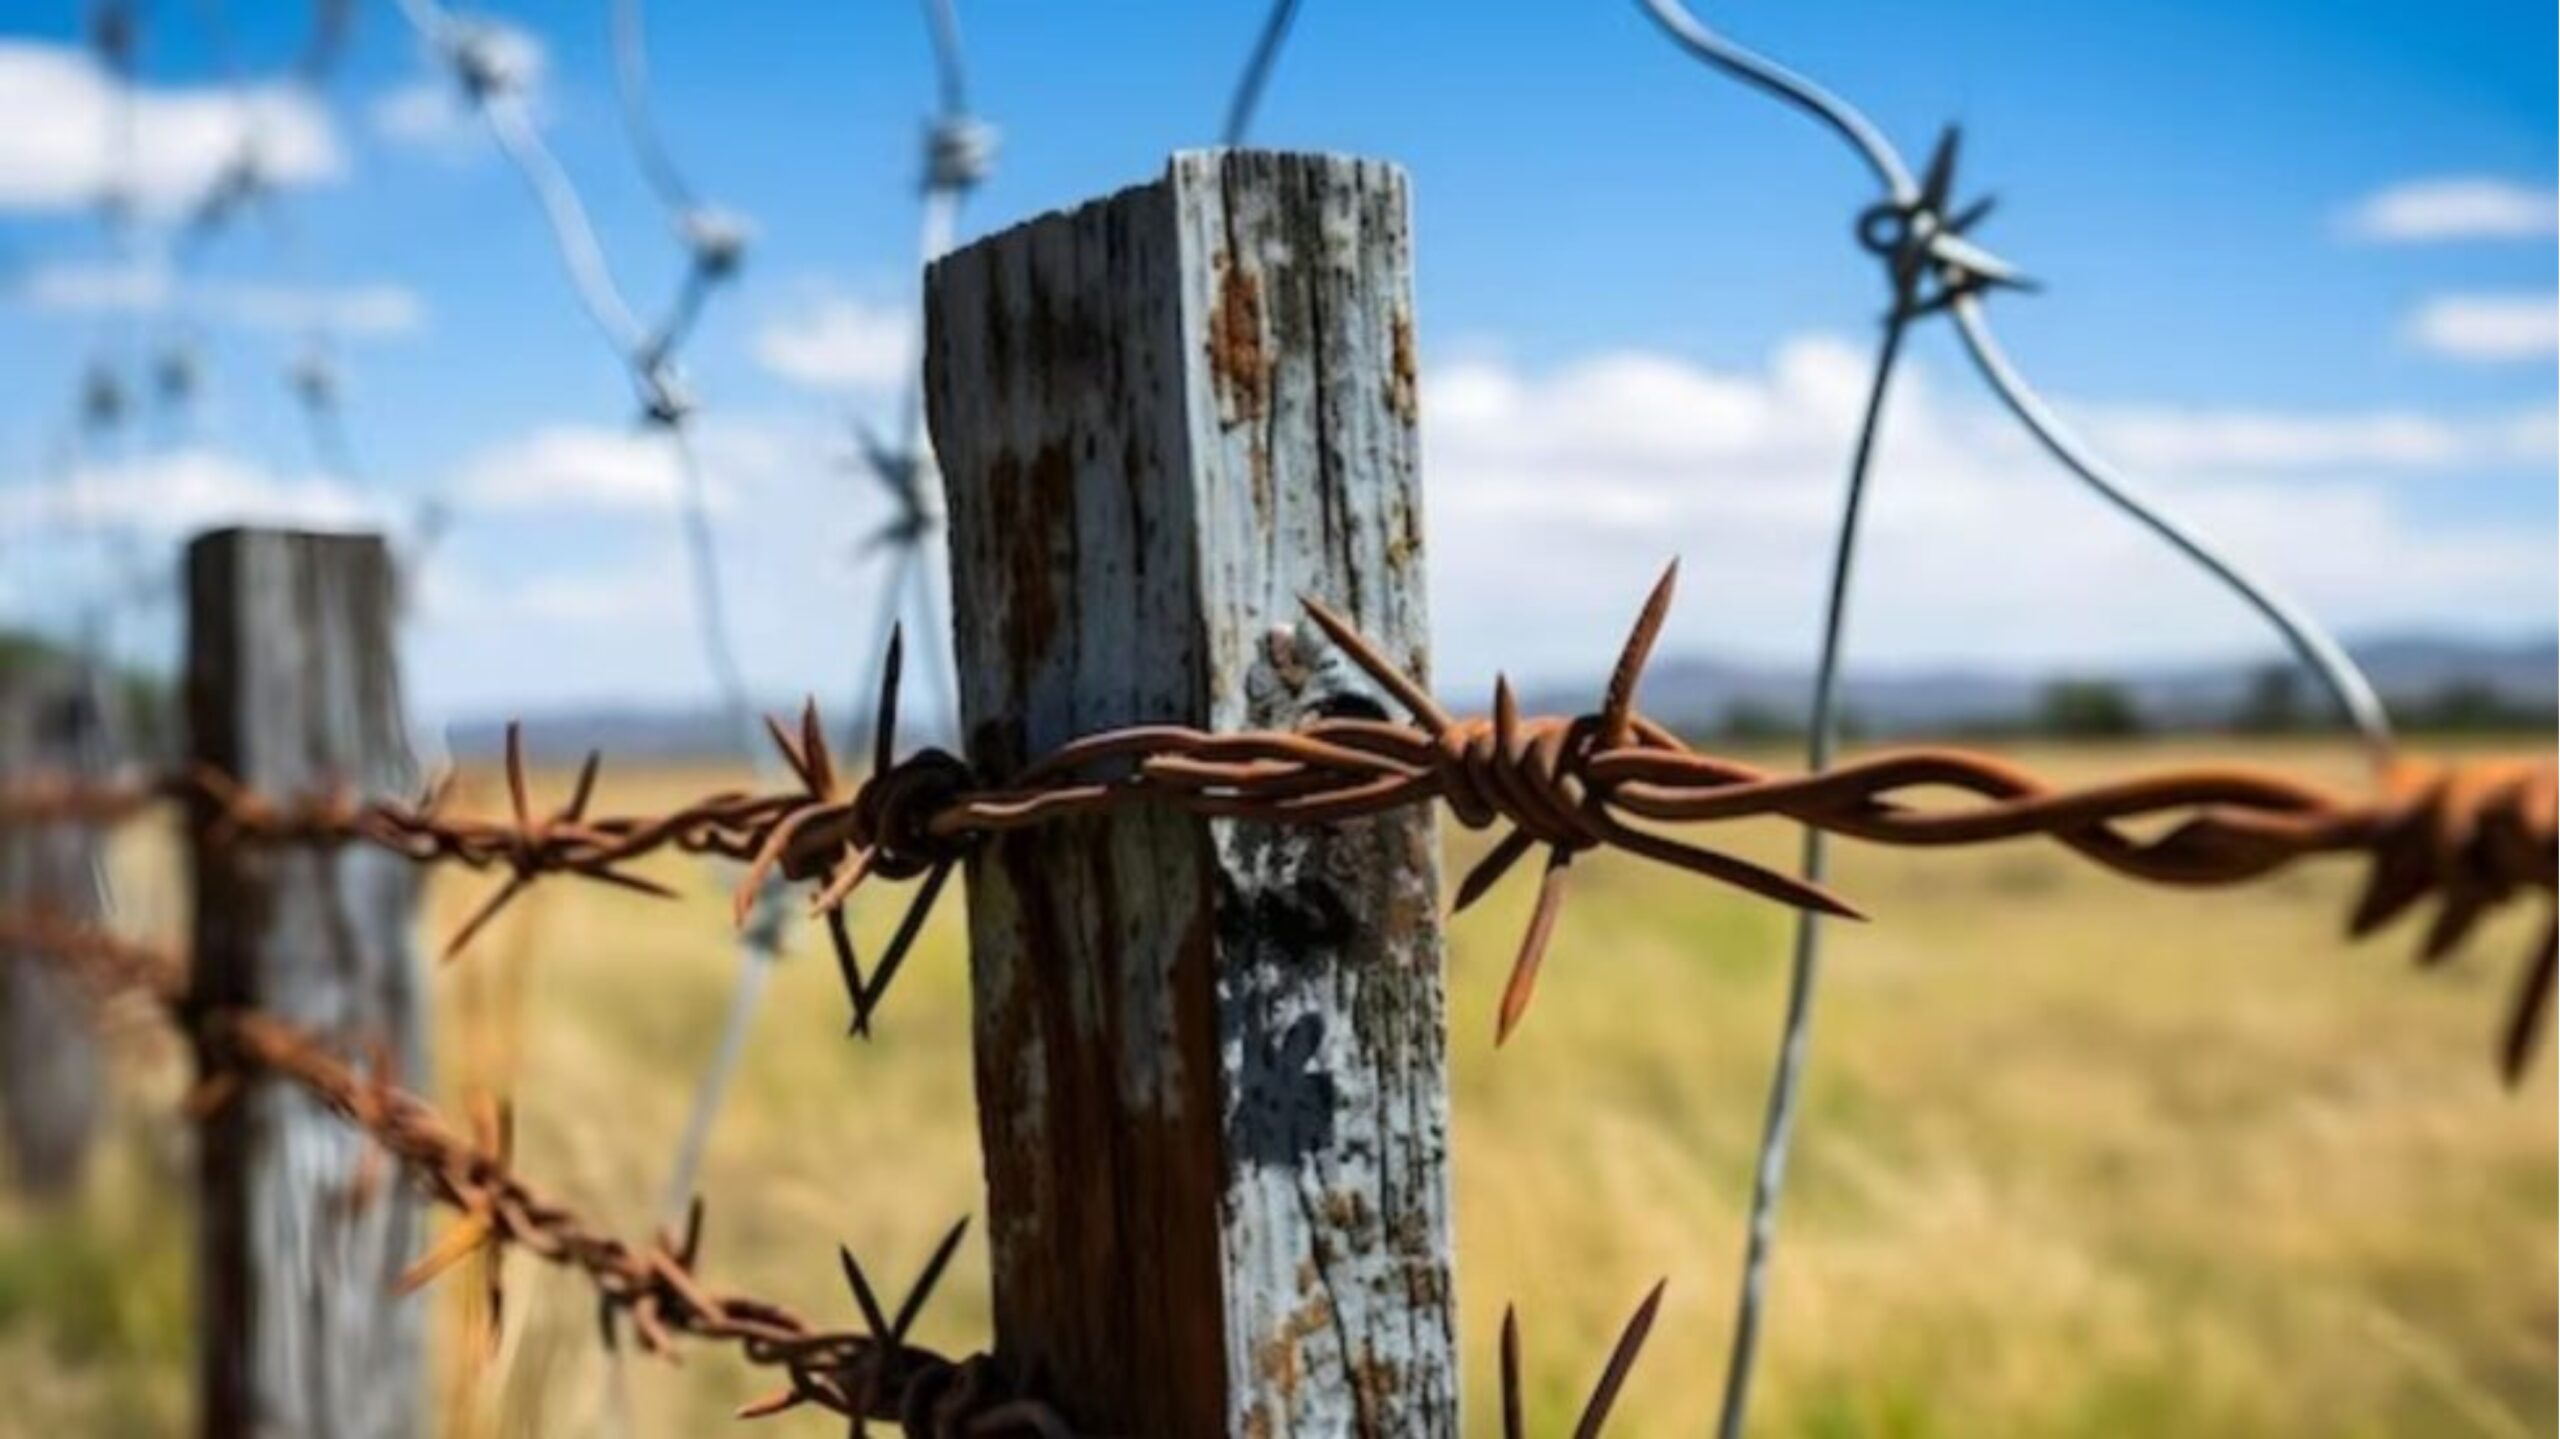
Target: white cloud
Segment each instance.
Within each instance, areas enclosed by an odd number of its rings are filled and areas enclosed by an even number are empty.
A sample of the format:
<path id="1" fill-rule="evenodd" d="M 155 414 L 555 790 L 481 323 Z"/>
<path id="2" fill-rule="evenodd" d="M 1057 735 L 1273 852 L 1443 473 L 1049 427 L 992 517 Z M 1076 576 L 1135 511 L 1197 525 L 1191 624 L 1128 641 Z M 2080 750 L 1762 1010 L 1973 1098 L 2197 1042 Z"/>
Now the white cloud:
<path id="1" fill-rule="evenodd" d="M 2547 186 L 2532 185 L 2492 176 L 2439 176 L 2410 180 L 2375 192 L 2354 205 L 2345 215 L 2342 228 L 2352 238 L 2382 243 L 2422 243 L 2467 240 L 2530 239 L 2560 234 L 2560 193 Z"/>
<path id="2" fill-rule="evenodd" d="M 2546 408 L 2463 421 L 2403 411 L 2332 414 L 2306 414 L 2165 407 L 2084 407 L 2077 410 L 2081 423 L 2105 453 L 2140 470 L 2420 470 L 2537 460 L 2551 453 L 2554 413 Z"/>
<path id="3" fill-rule="evenodd" d="M 323 528 L 349 528 L 381 522 L 377 503 L 333 478 L 280 475 L 231 455 L 187 448 L 127 463 L 89 467 L 60 484 L 12 487 L 0 496 L 0 513 L 29 528 L 98 526 L 165 537 L 219 525 L 255 523 Z"/>
<path id="4" fill-rule="evenodd" d="M 682 496 L 684 478 L 676 445 L 664 432 L 638 426 L 623 429 L 561 423 L 541 428 L 482 451 L 465 462 L 450 482 L 448 492 L 465 508 L 502 511 L 666 513 L 674 510 Z M 765 425 L 735 422 L 704 424 L 694 438 L 710 508 L 728 510 L 742 484 L 758 484 L 781 472 L 794 454 L 790 440 Z"/>
<path id="5" fill-rule="evenodd" d="M 13 300 L 35 310 L 76 313 L 101 312 L 150 312 L 168 308 L 174 295 L 174 277 L 165 263 L 63 263 L 42 264 L 28 271 L 11 290 Z"/>
<path id="6" fill-rule="evenodd" d="M 392 337 L 413 333 L 425 323 L 425 304 L 415 292 L 395 283 L 375 282 L 324 288 L 211 280 L 183 288 L 167 264 L 146 262 L 133 264 L 57 263 L 35 267 L 12 289 L 11 298 L 35 310 L 72 313 L 93 312 L 155 313 L 181 311 L 196 319 L 270 332 L 293 332 L 321 326 L 348 337 Z"/>
<path id="7" fill-rule="evenodd" d="M 450 491 L 465 507 L 492 510 L 608 510 L 656 512 L 674 509 L 681 495 L 682 474 L 674 448 L 664 435 L 641 430 L 562 425 L 545 428 L 480 453 L 463 466 Z"/>
<path id="8" fill-rule="evenodd" d="M 881 390 L 904 382 L 914 364 L 914 318 L 903 308 L 872 305 L 844 295 L 819 294 L 783 315 L 767 319 L 753 339 L 753 357 L 770 373 L 798 384 L 825 390 Z"/>
<path id="9" fill-rule="evenodd" d="M 684 556 L 670 552 L 650 563 L 561 573 L 539 573 L 512 583 L 452 575 L 431 568 L 427 600 L 440 624 L 519 626 L 528 622 L 560 627 L 629 626 L 643 620 L 674 627 L 688 620 L 690 593 L 685 584 Z"/>
<path id="10" fill-rule="evenodd" d="M 1685 582 L 1668 649 L 1800 658 L 1809 653 L 1869 357 L 1848 342 L 1812 337 L 1781 346 L 1765 370 L 1711 370 L 1657 355 L 1614 354 L 1535 373 L 1496 360 L 1437 369 L 1426 376 L 1423 413 L 1429 556 L 1444 681 L 1467 691 L 1499 665 L 1534 676 L 1591 674 L 1632 613 L 1653 566 L 1680 554 Z M 2247 610 L 2087 491 L 1972 392 L 1943 393 L 1928 370 L 1912 368 L 1897 383 L 1874 478 L 1850 627 L 1857 660 L 2017 665 L 2169 658 L 2269 643 Z M 2553 457 L 2552 418 L 2544 413 L 2461 421 L 2399 415 L 2319 415 L 2067 407 L 2093 431 L 2141 456 L 2137 474 L 2168 505 L 2341 631 L 2445 623 L 2477 628 L 2551 624 L 2554 537 L 2547 521 L 2433 523 L 2385 476 Z"/>
<path id="11" fill-rule="evenodd" d="M 2409 340 L 2429 352 L 2456 359 L 2483 362 L 2530 360 L 2550 357 L 2560 349 L 2560 296 L 2549 292 L 2440 296 L 2424 304 L 2409 321 Z"/>
<path id="12" fill-rule="evenodd" d="M 324 111 L 303 95 L 281 88 L 126 88 L 79 49 L 20 41 L 0 41 L 0 210 L 59 211 L 94 204 L 120 179 L 129 179 L 130 198 L 149 212 L 175 214 L 199 198 L 254 142 L 262 174 L 272 183 L 303 186 L 343 175 L 345 160 Z M 117 134 L 129 116 L 131 176 L 124 176 Z"/>
<path id="13" fill-rule="evenodd" d="M 1425 523 L 1437 683 L 1454 701 L 1481 703 L 1497 666 L 1526 678 L 1597 677 L 1660 562 L 1681 555 L 1684 581 L 1664 652 L 1801 661 L 1811 652 L 1844 472 L 1869 364 L 1863 343 L 1800 338 L 1750 367 L 1706 366 L 1659 354 L 1616 352 L 1549 367 L 1485 357 L 1427 370 L 1423 399 Z M 2550 414 L 2326 413 L 2073 403 L 2063 405 L 2175 510 L 2345 635 L 2438 626 L 2514 631 L 2553 625 L 2553 525 L 2538 496 L 2555 451 Z M 1883 438 L 1849 633 L 1857 667 L 1956 661 L 2005 668 L 2118 665 L 2274 649 L 2255 615 L 2045 459 L 1962 373 L 1915 362 L 1898 382 Z M 506 523 L 462 523 L 440 561 L 457 567 L 452 586 L 431 580 L 414 677 L 430 712 L 487 712 L 529 702 L 702 703 L 710 690 L 690 631 L 687 580 L 667 505 L 675 490 L 662 439 L 643 431 L 552 425 L 483 452 L 450 476 L 458 500 L 509 509 Z M 726 510 L 716 526 L 740 653 L 758 693 L 775 703 L 812 688 L 831 700 L 850 687 L 875 620 L 884 562 L 856 559 L 856 541 L 887 515 L 879 486 L 822 466 L 839 435 L 800 406 L 767 415 L 712 411 L 703 446 Z"/>

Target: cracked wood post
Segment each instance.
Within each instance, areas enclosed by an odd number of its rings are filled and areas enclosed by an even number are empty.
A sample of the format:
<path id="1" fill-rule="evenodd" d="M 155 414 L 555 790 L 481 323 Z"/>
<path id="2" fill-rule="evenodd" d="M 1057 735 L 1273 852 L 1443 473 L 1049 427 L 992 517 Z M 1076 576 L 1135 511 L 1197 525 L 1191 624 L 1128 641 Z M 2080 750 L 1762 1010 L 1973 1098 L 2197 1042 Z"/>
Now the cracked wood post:
<path id="1" fill-rule="evenodd" d="M 393 1173 L 365 1160 L 357 1133 L 287 1082 L 257 1080 L 205 1120 L 200 1153 L 201 1432 L 211 1437 L 423 1434 L 423 1303 L 391 1289 L 420 1243 L 419 1197 Z M 186 696 L 190 757 L 268 796 L 306 796 L 342 785 L 357 795 L 414 797 L 416 778 L 396 679 L 393 564 L 379 537 L 236 529 L 199 536 L 188 548 Z M 252 1005 L 329 1035 L 357 1057 L 385 1056 L 402 1085 L 424 1087 L 426 1000 L 413 933 L 419 875 L 408 862 L 371 847 L 235 847 L 191 824 L 195 884 L 193 1013 Z"/>
<path id="2" fill-rule="evenodd" d="M 103 1104 L 105 1077 L 95 1025 L 76 982 L 60 968 L 26 956 L 0 954 L 0 1110 L 10 1178 L 22 1193 L 47 1200 L 64 1198 L 77 1189 Z M 37 659 L 0 678 L 0 773 L 96 776 L 104 759 L 99 708 L 83 666 Z M 43 825 L 0 835 L 0 911 L 96 924 L 105 913 L 101 837 L 86 825 Z"/>
<path id="3" fill-rule="evenodd" d="M 976 1057 L 999 1359 L 1037 1379 L 1079 1429 L 1138 1434 L 1452 1434 L 1457 1430 L 1436 819 L 1427 808 L 1312 829 L 1201 821 L 1150 808 L 1017 833 L 979 848 L 968 868 Z M 1162 180 L 997 235 L 937 263 L 927 279 L 927 394 L 946 483 L 967 758 L 997 783 L 1034 755 L 1089 730 L 1137 722 L 1282 728 L 1316 713 L 1384 714 L 1386 700 L 1303 619 L 1301 591 L 1334 604 L 1416 676 L 1426 676 L 1406 180 L 1398 169 L 1350 158 L 1226 151 L 1177 155 Z"/>

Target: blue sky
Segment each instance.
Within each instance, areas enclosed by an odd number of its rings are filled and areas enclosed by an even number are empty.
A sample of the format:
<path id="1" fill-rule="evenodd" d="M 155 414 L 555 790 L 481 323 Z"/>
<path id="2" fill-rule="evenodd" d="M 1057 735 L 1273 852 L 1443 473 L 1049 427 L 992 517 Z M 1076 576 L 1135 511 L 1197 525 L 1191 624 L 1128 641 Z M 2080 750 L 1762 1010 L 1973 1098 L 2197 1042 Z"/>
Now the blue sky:
<path id="1" fill-rule="evenodd" d="M 1700 13 L 1852 97 L 1914 154 L 1949 120 L 1965 126 L 1965 188 L 2003 197 L 1982 237 L 2049 287 L 1993 306 L 2012 354 L 2096 440 L 2342 630 L 2544 631 L 2554 626 L 2554 14 L 2547 4 L 1941 4 L 1927 9 L 1753 0 Z M 428 713 L 699 698 L 709 684 L 691 643 L 664 460 L 631 427 L 629 385 L 574 305 L 529 194 L 435 77 L 388 0 L 360 0 L 353 46 L 321 105 L 262 92 L 293 239 L 240 225 L 180 274 L 110 254 L 90 211 L 113 89 L 82 57 L 76 6 L 0 4 L 0 266 L 0 613 L 58 625 L 67 588 L 100 583 L 101 560 L 58 521 L 66 471 L 79 466 L 103 527 L 134 555 L 161 555 L 190 521 L 245 516 L 404 524 L 430 493 L 457 513 L 423 578 L 409 647 L 413 690 Z M 1444 684 L 1579 672 L 1670 552 L 1689 557 L 1675 647 L 1763 659 L 1803 653 L 1881 282 L 1848 231 L 1870 182 L 1831 137 L 1676 53 L 1630 5 L 1306 4 L 1255 129 L 1257 142 L 1388 156 L 1414 175 L 1435 621 Z M 750 674 L 766 696 L 844 693 L 862 659 L 874 580 L 850 556 L 881 504 L 843 460 L 842 416 L 891 410 L 914 276 L 916 143 L 932 99 L 924 28 L 914 6 L 654 2 L 649 9 L 658 116 L 695 184 L 757 228 L 747 269 L 688 349 Z M 2264 647 L 2249 619 L 2039 462 L 1977 394 L 1948 335 L 1926 332 L 1888 426 L 1852 661 L 2088 667 Z M 1005 136 L 993 179 L 970 201 L 968 234 L 1149 177 L 1169 149 L 1211 142 L 1260 13 L 1248 5 L 991 3 L 963 4 L 973 106 Z M 617 124 L 602 2 L 490 9 L 539 46 L 536 106 L 628 289 L 653 307 L 681 260 Z M 181 208 L 239 135 L 233 77 L 263 83 L 304 38 L 301 6 L 236 6 L 228 74 L 197 5 L 150 5 L 138 63 L 146 197 Z M 201 399 L 150 413 L 78 462 L 59 443 L 85 364 L 102 354 L 131 372 L 189 330 L 207 358 Z M 315 308 L 337 322 L 357 475 L 314 459 L 280 379 Z M 137 655 L 167 648 L 167 616 L 139 606 L 121 632 Z M 1530 545 L 1569 574 L 1525 585 L 1517 564 Z"/>

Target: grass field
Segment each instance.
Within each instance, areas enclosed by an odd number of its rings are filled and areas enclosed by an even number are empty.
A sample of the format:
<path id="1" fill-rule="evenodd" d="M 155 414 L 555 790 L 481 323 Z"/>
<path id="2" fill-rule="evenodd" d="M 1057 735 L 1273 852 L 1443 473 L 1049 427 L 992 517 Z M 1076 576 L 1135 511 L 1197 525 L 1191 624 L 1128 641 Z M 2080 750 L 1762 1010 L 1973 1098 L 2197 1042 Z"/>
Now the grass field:
<path id="1" fill-rule="evenodd" d="M 2538 1435 L 2555 1426 L 2555 1153 L 2552 1066 L 2546 1057 L 2517 1094 L 2495 1081 L 2491 1048 L 2526 928 L 2513 916 L 2448 972 L 2413 973 L 2407 930 L 2352 950 L 2337 936 L 2355 874 L 2329 863 L 2226 894 L 2143 890 L 2035 844 L 1965 853 L 1842 852 L 1837 880 L 1876 920 L 1836 931 L 1774 1293 L 1755 1432 L 1772 1435 Z M 1506 1050 L 1491 1048 L 1492 1007 L 1527 901 L 1519 880 L 1455 924 L 1451 959 L 1461 1332 L 1475 1430 L 1490 1421 L 1495 1323 L 1506 1299 L 1522 1304 L 1535 1432 L 1562 1433 L 1625 1313 L 1658 1276 L 1670 1277 L 1668 1307 L 1622 1404 L 1619 1434 L 1700 1433 L 1712 1416 L 1784 967 L 1787 916 L 1770 906 L 1616 857 L 1582 865 L 1534 1011 Z M 709 1275 L 849 1322 L 831 1251 L 840 1238 L 903 1281 L 947 1223 L 979 1204 L 960 904 L 945 905 L 869 1046 L 842 1037 L 842 1001 L 814 931 L 778 976 L 709 1164 Z M 556 883 L 439 979 L 443 1087 L 512 1075 L 527 1173 L 640 1235 L 734 969 L 715 875 L 679 860 L 657 871 L 701 891 L 680 907 Z M 0 1207 L 0 1434 L 168 1434 L 184 1427 L 190 1324 L 176 1062 L 141 1036 L 124 1042 L 116 1123 L 81 1202 L 57 1214 Z M 440 1409 L 452 1434 L 591 1433 L 608 1393 L 583 1294 L 518 1258 L 514 1327 L 492 1364 L 461 1363 L 462 1284 L 439 1293 Z M 697 1354 L 682 1368 L 637 1364 L 625 1380 L 636 1434 L 710 1434 L 761 1382 L 728 1359 Z M 973 1239 L 923 1338 L 965 1350 L 985 1339 L 984 1254 Z M 2051 775 L 2082 779 L 2191 754 L 2165 746 L 2026 752 Z M 714 777 L 607 774 L 602 808 L 656 806 Z M 2344 749 L 2255 747 L 2240 754 L 2348 784 L 2359 777 Z M 119 861 L 146 925 L 172 912 L 147 841 Z M 432 891 L 435 934 L 451 928 L 477 887 L 449 876 Z M 1724 837 L 1773 862 L 1792 853 L 1787 834 L 1754 827 Z M 874 942 L 893 916 L 875 902 L 862 919 Z M 832 1432 L 790 1418 L 767 1432 Z"/>

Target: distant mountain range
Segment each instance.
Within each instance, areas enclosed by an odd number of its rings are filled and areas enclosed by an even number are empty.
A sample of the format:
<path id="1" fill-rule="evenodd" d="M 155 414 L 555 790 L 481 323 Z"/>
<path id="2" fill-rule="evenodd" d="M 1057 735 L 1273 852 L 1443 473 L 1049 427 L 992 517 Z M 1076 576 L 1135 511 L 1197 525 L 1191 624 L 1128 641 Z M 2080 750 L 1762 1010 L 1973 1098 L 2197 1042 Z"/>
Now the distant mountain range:
<path id="1" fill-rule="evenodd" d="M 1852 669 L 1844 691 L 1846 713 L 1863 733 L 1896 734 L 2034 727 L 2047 688 L 2062 679 L 2101 681 L 2119 689 L 2150 729 L 2203 729 L 2228 725 L 2275 661 L 2262 659 L 2120 669 L 2028 672 L 1953 667 Z M 2560 636 L 2501 642 L 2429 636 L 2396 636 L 2351 646 L 2378 689 L 2397 708 L 2415 714 L 2459 688 L 2519 717 L 2548 716 L 2560 707 Z M 1810 679 L 1802 668 L 1673 656 L 1657 659 L 1646 675 L 1641 699 L 1646 713 L 1678 730 L 1697 732 L 1749 725 L 1778 728 L 1801 724 Z M 615 757 L 659 761 L 733 755 L 736 733 L 717 711 L 595 707 L 527 715 L 524 727 L 535 753 L 557 757 L 595 748 Z M 1601 684 L 1596 674 L 1583 681 L 1531 686 L 1522 700 L 1534 712 L 1574 712 L 1591 706 Z M 473 717 L 449 726 L 445 741 L 458 756 L 481 757 L 501 752 L 505 720 Z M 2296 687 L 2301 713 L 2314 723 L 2325 719 L 2322 697 L 2306 675 Z"/>
<path id="2" fill-rule="evenodd" d="M 2061 679 L 2101 681 L 2119 688 L 2151 729 L 2202 729 L 2226 725 L 2277 660 L 2269 658 L 2128 668 L 2027 672 L 1953 667 L 1861 670 L 1853 662 L 1843 686 L 1844 710 L 1868 733 L 1890 733 L 2022 727 L 2032 723 L 2047 689 Z M 2350 646 L 2375 687 L 2394 708 L 2422 709 L 2457 688 L 2468 688 L 2519 714 L 2549 714 L 2560 704 L 2560 636 L 2501 642 L 2427 636 L 2396 636 Z M 1642 693 L 1644 711 L 1678 730 L 1708 730 L 1730 726 L 1739 719 L 1800 726 L 1811 682 L 1807 669 L 1668 656 L 1647 670 Z M 1584 684 L 1535 688 L 1523 701 L 1542 711 L 1580 709 L 1597 693 L 1597 678 Z M 2316 723 L 2327 718 L 2324 697 L 2306 672 L 2295 687 L 2304 716 Z"/>

